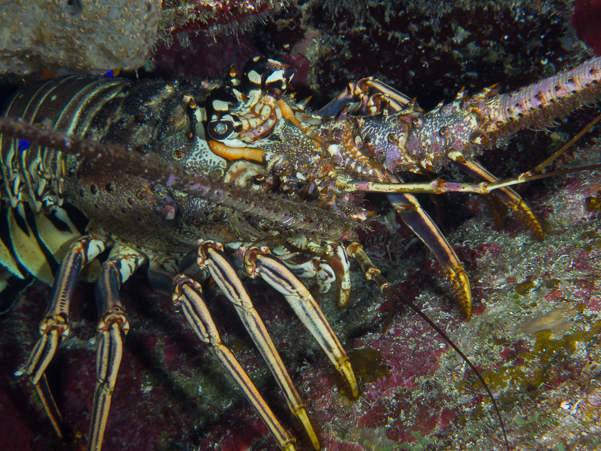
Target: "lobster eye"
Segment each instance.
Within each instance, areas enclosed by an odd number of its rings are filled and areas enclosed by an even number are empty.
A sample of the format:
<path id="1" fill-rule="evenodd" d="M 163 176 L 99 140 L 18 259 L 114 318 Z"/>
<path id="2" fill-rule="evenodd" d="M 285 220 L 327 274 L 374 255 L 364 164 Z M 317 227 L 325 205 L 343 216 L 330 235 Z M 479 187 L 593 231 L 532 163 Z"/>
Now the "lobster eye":
<path id="1" fill-rule="evenodd" d="M 207 129 L 210 137 L 217 140 L 223 140 L 228 138 L 234 131 L 234 124 L 232 120 L 217 120 L 219 121 L 214 121 L 208 124 L 208 128 Z"/>

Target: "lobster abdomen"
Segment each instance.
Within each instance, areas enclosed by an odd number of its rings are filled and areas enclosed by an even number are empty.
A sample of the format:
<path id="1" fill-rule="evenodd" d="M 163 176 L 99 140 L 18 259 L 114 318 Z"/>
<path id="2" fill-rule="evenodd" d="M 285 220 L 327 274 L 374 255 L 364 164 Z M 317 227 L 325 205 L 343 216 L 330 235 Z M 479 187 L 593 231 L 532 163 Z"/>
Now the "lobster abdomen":
<path id="1" fill-rule="evenodd" d="M 83 233 L 85 221 L 70 208 L 63 208 L 64 194 L 64 181 L 68 176 L 69 158 L 59 152 L 5 136 L 0 136 L 0 162 L 4 187 L 2 196 L 7 201 L 3 213 L 7 230 L 4 242 L 0 243 L 1 256 L 0 261 L 7 270 L 19 278 L 24 278 L 28 272 L 51 284 L 58 264 L 71 242 Z M 85 76 L 72 76 L 28 85 L 15 94 L 4 111 L 7 116 L 20 117 L 34 124 L 56 127 L 78 137 L 86 133 L 96 113 L 111 99 L 121 92 L 125 83 L 121 80 L 101 79 Z"/>
<path id="2" fill-rule="evenodd" d="M 48 148 L 6 136 L 0 136 L 0 143 L 3 189 L 5 225 L 4 241 L 0 243 L 0 263 L 13 275 L 23 279 L 28 272 L 49 283 L 70 243 L 84 232 L 86 223 L 80 212 L 97 227 L 106 229 L 110 237 L 140 247 L 177 253 L 189 250 L 197 236 L 186 232 L 181 220 L 174 225 L 174 199 L 165 187 L 152 185 L 143 179 L 121 174 Z M 106 143 L 117 143 L 135 152 L 155 152 L 167 161 L 182 160 L 187 164 L 196 159 L 195 170 L 210 170 L 210 164 L 198 157 L 199 140 L 197 132 L 199 122 L 181 101 L 186 96 L 202 101 L 208 92 L 206 83 L 168 83 L 161 81 L 146 81 L 134 83 L 127 80 L 79 76 L 70 76 L 25 86 L 10 100 L 4 111 L 6 116 L 19 117 L 35 125 L 65 132 L 70 135 Z M 223 238 L 227 230 L 220 230 L 217 224 L 217 238 Z M 204 204 L 205 214 L 211 207 Z"/>

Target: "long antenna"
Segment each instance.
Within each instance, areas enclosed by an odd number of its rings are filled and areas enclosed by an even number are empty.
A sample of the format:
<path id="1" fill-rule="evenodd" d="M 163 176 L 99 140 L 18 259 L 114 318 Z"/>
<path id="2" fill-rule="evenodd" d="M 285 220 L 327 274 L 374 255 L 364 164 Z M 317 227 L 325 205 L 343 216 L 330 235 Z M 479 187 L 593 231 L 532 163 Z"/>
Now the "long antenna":
<path id="1" fill-rule="evenodd" d="M 530 171 L 527 172 L 523 175 L 531 176 L 539 172 L 560 157 L 590 130 L 594 126 L 601 120 L 601 114 L 596 117 L 590 122 L 577 134 L 573 137 L 566 143 L 557 151 L 552 155 L 545 160 Z"/>

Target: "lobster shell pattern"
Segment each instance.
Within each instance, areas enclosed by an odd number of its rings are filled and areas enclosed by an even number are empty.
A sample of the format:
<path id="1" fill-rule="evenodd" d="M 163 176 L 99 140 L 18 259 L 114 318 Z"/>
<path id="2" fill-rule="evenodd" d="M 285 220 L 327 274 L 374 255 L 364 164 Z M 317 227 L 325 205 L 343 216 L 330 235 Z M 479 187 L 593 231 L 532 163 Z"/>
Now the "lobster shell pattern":
<path id="1" fill-rule="evenodd" d="M 166 160 L 175 159 L 172 155 L 187 151 L 194 145 L 198 146 L 199 138 L 189 139 L 186 135 L 194 131 L 195 123 L 189 123 L 181 99 L 182 94 L 178 83 L 147 82 L 133 83 L 119 79 L 84 77 L 69 77 L 47 81 L 41 85 L 29 86 L 20 91 L 8 107 L 6 115 L 22 118 L 36 124 L 47 118 L 56 118 L 53 128 L 100 142 L 117 142 L 133 151 L 144 153 L 152 152 L 164 156 Z M 132 241 L 131 224 L 137 222 L 140 235 L 146 237 L 147 247 L 159 251 L 188 252 L 191 244 L 179 233 L 165 233 L 166 220 L 157 224 L 158 217 L 143 216 L 152 202 L 154 208 L 160 208 L 162 192 L 146 194 L 147 186 L 131 177 L 121 177 L 97 167 L 95 172 L 88 167 L 82 168 L 75 178 L 70 177 L 78 163 L 75 158 L 45 148 L 18 153 L 9 138 L 3 137 L 3 161 L 4 175 L 11 206 L 23 200 L 33 200 L 36 212 L 52 210 L 62 205 L 65 196 L 91 219 L 110 218 L 110 230 L 124 241 Z M 195 90 L 206 94 L 208 90 L 190 85 L 186 91 L 197 95 L 200 102 L 204 94 L 198 95 Z M 169 120 L 159 117 L 157 111 L 162 111 Z M 226 239 L 218 231 L 214 236 Z"/>
<path id="2" fill-rule="evenodd" d="M 22 140 L 13 139 L 5 134 L 2 138 L 2 153 L 10 242 L 2 244 L 2 263 L 18 278 L 29 272 L 51 284 L 57 271 L 53 298 L 40 328 L 42 336 L 25 367 L 58 434 L 62 436 L 62 420 L 49 391 L 44 372 L 62 338 L 69 333 L 69 306 L 73 285 L 81 269 L 109 247 L 113 249 L 97 273 L 98 329 L 102 337 L 99 349 L 99 375 L 92 416 L 89 449 L 100 449 L 125 335 L 129 327 L 118 294 L 118 288 L 141 264 L 150 260 L 153 285 L 183 300 L 182 309 L 201 339 L 206 342 L 255 406 L 283 449 L 294 449 L 294 440 L 275 418 L 231 353 L 221 343 L 216 329 L 204 304 L 199 283 L 210 273 L 223 290 L 230 293 L 245 323 L 283 388 L 293 411 L 305 425 L 316 447 L 318 443 L 298 395 L 274 346 L 234 270 L 222 254 L 222 242 L 237 249 L 241 241 L 249 242 L 272 237 L 264 225 L 247 221 L 242 214 L 209 201 L 172 190 L 164 184 L 150 183 L 145 179 Z M 202 80 L 170 83 L 154 81 L 135 83 L 119 80 L 75 76 L 31 85 L 18 92 L 8 106 L 5 115 L 54 128 L 98 142 L 118 142 L 134 154 L 158 156 L 163 162 L 177 162 L 197 172 L 247 186 L 251 176 L 258 176 L 262 173 L 241 161 L 230 165 L 208 148 L 198 105 L 204 103 L 213 85 Z M 251 261 L 241 250 L 240 264 L 250 266 L 257 275 L 288 284 L 279 290 L 304 304 L 297 309 L 333 362 L 349 381 L 356 396 L 357 386 L 345 353 L 310 294 L 292 273 L 270 254 L 268 247 L 250 249 L 256 254 Z M 323 292 L 327 291 L 337 275 L 327 261 L 317 258 L 290 267 L 302 277 L 316 277 Z M 341 247 L 328 245 L 322 250 L 328 253 L 348 280 L 348 261 Z M 188 259 L 182 258 L 198 247 L 201 236 L 206 245 L 201 252 L 208 263 L 199 270 L 194 251 Z M 308 240 L 301 240 L 293 246 L 308 248 Z M 78 212 L 84 212 L 85 220 L 76 217 Z M 319 248 L 319 242 L 314 238 L 311 244 Z M 278 242 L 284 239 L 275 231 Z M 286 236 L 292 243 L 295 236 Z M 87 221 L 87 233 L 82 236 Z"/>
<path id="3" fill-rule="evenodd" d="M 245 71 L 241 92 L 232 83 L 223 90 L 220 83 L 197 80 L 172 82 L 148 81 L 134 83 L 123 80 L 74 76 L 25 87 L 11 101 L 4 114 L 101 143 L 118 143 L 130 152 L 157 156 L 160 160 L 256 193 L 274 192 L 286 199 L 320 206 L 327 213 L 362 222 L 368 217 L 360 194 L 386 184 L 389 200 L 404 220 L 436 254 L 454 285 L 462 311 L 469 320 L 472 298 L 464 269 L 445 239 L 412 196 L 395 189 L 403 184 L 397 172 L 434 172 L 451 162 L 480 181 L 496 180 L 472 158 L 522 127 L 547 125 L 600 95 L 601 59 L 596 58 L 570 71 L 511 94 L 500 95 L 487 91 L 471 97 L 460 94 L 456 101 L 426 112 L 391 88 L 372 80 L 356 83 L 322 110 L 336 118 L 313 115 L 283 97 L 290 76 L 277 62 L 254 59 Z M 43 374 L 62 337 L 68 334 L 68 300 L 80 269 L 113 245 L 113 250 L 99 270 L 97 294 L 100 321 L 99 376 L 92 415 L 89 449 L 100 449 L 118 368 L 123 340 L 129 326 L 118 296 L 118 287 L 143 263 L 150 261 L 149 277 L 154 287 L 171 292 L 200 339 L 208 344 L 262 416 L 281 448 L 294 450 L 294 440 L 275 419 L 229 351 L 224 350 L 202 299 L 201 282 L 210 275 L 235 305 L 256 342 L 265 337 L 237 275 L 225 256 L 226 249 L 240 270 L 253 277 L 262 277 L 291 302 L 302 299 L 295 309 L 357 394 L 355 378 L 345 353 L 315 303 L 296 277 L 315 277 L 324 292 L 337 278 L 341 285 L 341 305 L 349 300 L 348 255 L 356 258 L 368 277 L 376 281 L 385 295 L 391 289 L 356 243 L 345 249 L 340 245 L 350 234 L 326 242 L 323 235 L 305 233 L 291 221 L 266 221 L 245 212 L 242 200 L 239 208 L 226 208 L 204 196 L 195 196 L 143 178 L 6 135 L 2 136 L 0 151 L 10 242 L 1 245 L 0 261 L 12 275 L 22 278 L 29 272 L 51 284 L 60 262 L 51 304 L 39 329 L 43 334 L 24 370 L 29 375 L 56 430 L 61 435 L 61 420 Z M 317 449 L 319 444 L 297 394 L 269 341 L 258 345 L 285 393 L 293 412 L 300 418 Z M 517 193 L 507 188 L 497 191 L 502 201 L 519 212 L 534 230 L 540 227 Z M 320 255 L 306 263 L 290 259 L 290 273 L 280 261 L 292 251 L 308 250 Z M 276 199 L 274 209 L 285 208 Z M 86 220 L 88 233 L 82 236 Z"/>

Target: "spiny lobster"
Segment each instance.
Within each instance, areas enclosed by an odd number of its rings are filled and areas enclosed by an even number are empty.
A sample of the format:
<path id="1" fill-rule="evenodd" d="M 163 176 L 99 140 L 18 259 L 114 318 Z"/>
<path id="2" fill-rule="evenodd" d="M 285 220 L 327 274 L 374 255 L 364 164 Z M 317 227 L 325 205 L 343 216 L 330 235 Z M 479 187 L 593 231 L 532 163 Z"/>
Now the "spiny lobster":
<path id="1" fill-rule="evenodd" d="M 493 188 L 502 201 L 518 213 L 539 239 L 543 230 L 517 193 L 502 185 L 473 158 L 523 127 L 542 127 L 600 96 L 601 61 L 598 57 L 574 69 L 511 94 L 499 95 L 490 90 L 470 97 L 461 92 L 455 101 L 426 112 L 399 92 L 375 80 L 361 80 L 313 115 L 284 95 L 293 72 L 278 62 L 256 58 L 248 64 L 241 79 L 234 77 L 224 83 L 154 81 L 134 84 L 124 80 L 69 77 L 23 88 L 8 105 L 5 115 L 24 118 L 24 122 L 0 119 L 2 170 L 11 242 L 2 246 L 2 264 L 14 275 L 22 277 L 28 272 L 53 284 L 52 300 L 39 329 L 42 335 L 22 371 L 28 374 L 56 431 L 62 435 L 62 421 L 44 374 L 60 343 L 69 332 L 69 302 L 81 268 L 112 246 L 98 272 L 96 286 L 100 336 L 96 388 L 91 415 L 89 449 L 100 450 L 128 324 L 117 290 L 137 268 L 148 262 L 148 276 L 154 288 L 169 292 L 201 340 L 206 343 L 253 404 L 282 449 L 294 450 L 294 438 L 282 427 L 229 350 L 223 344 L 204 302 L 200 283 L 211 277 L 233 304 L 277 380 L 293 413 L 301 420 L 315 448 L 320 446 L 303 404 L 241 282 L 241 275 L 261 278 L 283 294 L 348 383 L 355 398 L 359 392 L 348 357 L 313 298 L 297 278 L 314 277 L 324 293 L 334 281 L 340 283 L 340 306 L 350 302 L 349 255 L 357 260 L 365 273 L 391 299 L 394 289 L 354 240 L 354 232 L 369 216 L 361 193 L 383 191 L 403 219 L 438 257 L 454 287 L 462 313 L 469 321 L 472 306 L 470 286 L 460 261 L 433 222 L 410 193 L 415 192 L 487 192 Z M 404 184 L 398 172 L 434 173 L 451 162 L 481 183 L 474 185 L 446 183 Z M 70 205 L 82 212 L 90 222 L 83 236 L 69 214 Z M 317 257 L 302 261 L 302 252 L 307 250 Z M 96 142 L 124 145 L 125 150 Z M 63 131 L 67 134 L 45 131 L 42 127 Z"/>

